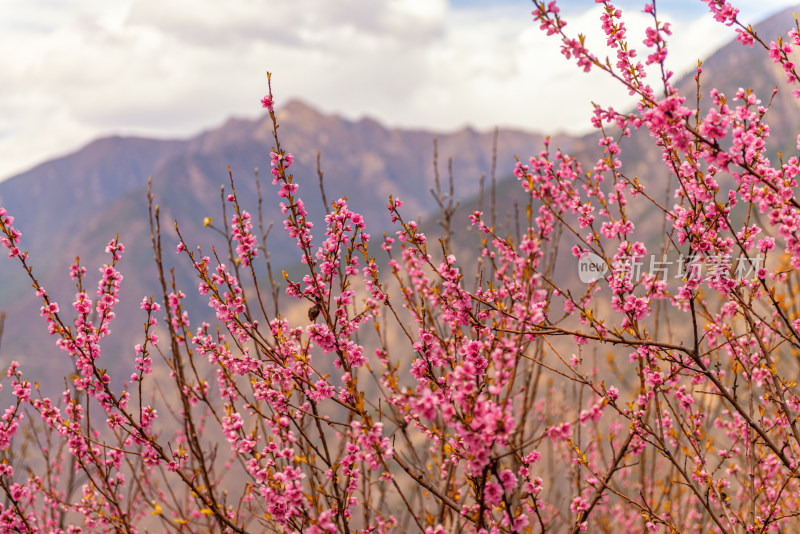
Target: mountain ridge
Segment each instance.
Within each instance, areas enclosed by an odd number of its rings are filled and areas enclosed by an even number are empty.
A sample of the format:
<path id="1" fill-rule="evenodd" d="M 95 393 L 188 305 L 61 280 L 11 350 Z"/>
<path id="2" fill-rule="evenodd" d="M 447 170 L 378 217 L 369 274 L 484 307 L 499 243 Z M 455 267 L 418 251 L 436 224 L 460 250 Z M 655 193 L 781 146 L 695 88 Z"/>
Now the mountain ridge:
<path id="1" fill-rule="evenodd" d="M 0 184 L 0 202 L 16 219 L 15 226 L 23 232 L 21 248 L 29 250 L 34 273 L 69 317 L 74 291 L 66 274 L 77 255 L 88 270 L 90 290 L 96 268 L 109 261 L 102 249 L 117 232 L 127 249 L 119 267 L 124 276 L 113 334 L 106 346 L 115 363 L 102 363 L 111 370 L 126 363 L 141 331 L 141 320 L 138 304 L 145 295 L 159 294 L 152 258 L 146 198 L 148 179 L 152 176 L 152 190 L 161 211 L 166 267 L 176 266 L 176 283 L 188 294 L 187 305 L 199 319 L 209 319 L 209 309 L 193 289 L 197 286 L 185 258 L 172 256 L 177 241 L 171 219 L 176 219 L 189 243 L 215 243 L 219 251 L 227 250 L 223 242 L 201 225 L 206 216 L 221 228 L 220 183 L 230 190 L 227 168 L 231 169 L 243 207 L 255 215 L 258 209 L 253 171 L 259 167 L 266 221 L 280 221 L 278 202 L 269 172 L 269 152 L 273 142 L 271 121 L 266 114 L 258 119 L 233 118 L 188 139 L 155 140 L 133 136 L 110 136 L 98 139 L 72 154 L 51 160 Z M 385 206 L 390 194 L 404 198 L 410 218 L 432 210 L 436 203 L 427 191 L 433 184 L 433 138 L 438 138 L 439 170 L 446 181 L 448 156 L 453 156 L 454 180 L 459 191 L 471 194 L 478 190 L 480 176 L 491 172 L 493 133 L 466 129 L 449 134 L 388 128 L 369 118 L 353 122 L 336 115 L 321 113 L 301 101 L 290 101 L 278 110 L 282 146 L 296 155 L 292 171 L 317 228 L 324 228 L 320 214 L 324 214 L 315 159 L 320 152 L 328 200 L 346 196 L 352 208 L 364 215 L 374 236 L 392 228 Z M 60 357 L 38 314 L 39 303 L 19 265 L 4 260 L 0 264 L 0 309 L 9 310 L 0 356 L 38 365 Z M 509 174 L 514 156 L 527 154 L 541 144 L 542 135 L 499 131 L 498 167 Z M 297 262 L 296 249 L 277 224 L 269 239 L 272 258 L 278 267 Z M 53 366 L 50 379 L 57 382 L 70 369 Z"/>
<path id="2" fill-rule="evenodd" d="M 220 252 L 227 249 L 201 222 L 210 216 L 220 228 L 220 183 L 229 191 L 228 167 L 234 175 L 242 205 L 255 216 L 258 209 L 254 170 L 259 169 L 266 221 L 277 221 L 267 243 L 277 269 L 297 261 L 296 247 L 282 232 L 275 191 L 269 173 L 269 150 L 273 143 L 269 116 L 254 119 L 235 117 L 186 139 L 156 140 L 134 136 L 108 136 L 91 142 L 78 151 L 44 163 L 0 183 L 0 202 L 16 219 L 15 226 L 23 232 L 22 248 L 30 250 L 34 273 L 59 302 L 67 317 L 74 293 L 66 273 L 77 255 L 90 272 L 90 287 L 97 268 L 108 261 L 102 249 L 117 232 L 128 249 L 119 267 L 125 277 L 112 336 L 105 357 L 113 360 L 108 370 L 129 368 L 133 359 L 131 346 L 140 341 L 142 317 L 137 305 L 145 295 L 158 295 L 145 196 L 149 177 L 161 211 L 166 267 L 176 266 L 176 283 L 186 294 L 193 321 L 209 317 L 208 307 L 197 294 L 190 266 L 183 258 L 172 255 L 176 242 L 171 220 L 176 218 L 188 243 L 216 243 Z M 320 239 L 323 209 L 316 167 L 316 153 L 320 155 L 328 201 L 347 196 L 352 209 L 363 214 L 374 237 L 393 229 L 385 207 L 389 194 L 405 200 L 404 213 L 410 218 L 436 211 L 436 202 L 427 190 L 433 186 L 434 137 L 438 148 L 438 169 L 443 186 L 448 182 L 448 159 L 451 155 L 455 190 L 462 199 L 479 194 L 481 177 L 490 177 L 494 166 L 499 181 L 510 176 L 516 155 L 523 159 L 541 150 L 544 135 L 512 129 L 498 129 L 497 154 L 492 153 L 494 132 L 465 127 L 449 133 L 387 127 L 368 117 L 352 121 L 335 114 L 325 114 L 298 100 L 290 100 L 278 110 L 282 147 L 296 155 L 292 170 L 315 226 L 315 238 Z M 50 363 L 60 355 L 38 314 L 39 303 L 19 265 L 0 260 L 0 309 L 8 311 L 0 359 L 21 359 L 24 365 L 41 366 L 57 384 L 66 369 Z M 709 83 L 734 92 L 743 72 L 759 72 L 759 92 L 781 82 L 782 74 L 740 45 L 727 45 L 706 61 Z M 657 185 L 670 177 L 646 131 L 638 131 L 622 146 L 625 172 Z M 800 108 L 794 100 L 777 99 L 770 119 L 775 133 L 790 139 L 800 123 Z M 553 144 L 591 164 L 600 154 L 595 133 L 579 137 L 559 135 L 552 137 Z M 513 198 L 500 195 L 497 202 L 503 218 L 510 216 Z M 691 84 L 691 75 L 675 83 Z M 648 213 L 638 213 L 646 226 Z M 518 188 L 506 187 L 509 195 Z"/>

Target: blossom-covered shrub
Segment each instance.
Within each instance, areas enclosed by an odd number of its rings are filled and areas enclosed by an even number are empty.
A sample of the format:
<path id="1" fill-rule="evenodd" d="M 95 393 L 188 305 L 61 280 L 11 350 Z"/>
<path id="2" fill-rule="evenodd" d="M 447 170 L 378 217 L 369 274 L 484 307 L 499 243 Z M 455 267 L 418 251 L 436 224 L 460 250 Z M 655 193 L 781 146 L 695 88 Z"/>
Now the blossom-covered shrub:
<path id="1" fill-rule="evenodd" d="M 144 331 L 124 382 L 97 364 L 114 321 L 126 250 L 117 237 L 109 242 L 95 291 L 89 269 L 78 262 L 68 268 L 76 296 L 71 308 L 62 309 L 38 282 L 11 215 L 0 208 L 0 242 L 29 274 L 49 333 L 76 368 L 63 394 L 40 391 L 32 371 L 13 361 L 4 375 L 15 399 L 0 420 L 1 532 L 134 532 L 158 529 L 182 532 L 425 532 L 789 532 L 798 530 L 800 437 L 796 355 L 800 345 L 800 320 L 795 299 L 800 263 L 800 205 L 796 193 L 800 160 L 794 155 L 774 166 L 766 153 L 767 107 L 748 89 L 729 96 L 710 89 L 711 107 L 703 112 L 671 84 L 666 39 L 671 32 L 651 3 L 643 9 L 652 19 L 640 55 L 629 41 L 621 10 L 606 1 L 601 21 L 614 61 L 593 56 L 582 36 L 571 36 L 555 2 L 534 1 L 534 19 L 583 70 L 603 70 L 639 100 L 627 114 L 597 106 L 593 117 L 602 156 L 589 167 L 546 140 L 542 150 L 513 168 L 525 212 L 516 234 L 496 226 L 478 210 L 468 216 L 482 243 L 477 264 L 464 265 L 449 233 L 436 243 L 404 213 L 401 199 L 388 198 L 387 210 L 397 234 L 377 238 L 343 198 L 329 204 L 322 231 L 313 226 L 291 171 L 293 156 L 280 142 L 271 86 L 262 103 L 273 121 L 272 173 L 286 232 L 295 242 L 305 273 L 297 279 L 284 272 L 285 298 L 278 307 L 278 285 L 255 268 L 268 258 L 262 222 L 242 208 L 232 179 L 226 201 L 233 214 L 226 225 L 229 254 L 225 258 L 179 238 L 176 263 L 197 273 L 198 288 L 178 288 L 168 274 L 158 211 L 150 197 L 152 238 L 162 294 L 141 300 Z M 769 45 L 725 1 L 705 0 L 717 20 L 736 28 L 738 42 L 761 47 L 783 71 L 796 98 L 798 77 L 790 53 L 800 42 L 800 27 Z M 619 156 L 634 131 L 646 131 L 660 149 L 674 197 L 658 202 L 646 178 L 630 175 Z M 204 294 L 217 320 L 197 324 L 183 304 L 187 290 Z M 660 214 L 667 237 L 655 243 L 632 214 Z M 565 275 L 565 264 L 582 278 Z M 661 73 L 651 86 L 647 73 Z"/>

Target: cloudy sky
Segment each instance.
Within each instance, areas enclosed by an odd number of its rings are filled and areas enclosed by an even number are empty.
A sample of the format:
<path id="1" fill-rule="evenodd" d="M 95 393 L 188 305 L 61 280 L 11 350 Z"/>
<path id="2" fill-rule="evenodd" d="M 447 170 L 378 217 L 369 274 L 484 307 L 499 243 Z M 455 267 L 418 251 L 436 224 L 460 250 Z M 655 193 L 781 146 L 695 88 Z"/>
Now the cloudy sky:
<path id="1" fill-rule="evenodd" d="M 296 96 L 323 110 L 352 118 L 371 116 L 389 125 L 451 130 L 468 124 L 476 127 L 511 126 L 548 132 L 587 130 L 592 100 L 608 105 L 625 106 L 627 94 L 605 77 L 585 74 L 559 57 L 557 41 L 542 34 L 532 20 L 529 0 L 193 0 L 0 0 L 0 180 L 45 160 L 74 150 L 95 137 L 110 134 L 134 134 L 161 137 L 187 136 L 220 123 L 230 116 L 258 117 L 268 71 L 273 72 L 273 86 L 278 104 Z M 670 63 L 674 71 L 684 72 L 733 36 L 730 29 L 713 22 L 700 0 L 671 0 L 659 3 L 659 13 L 674 24 Z M 589 47 L 604 43 L 597 26 L 600 8 L 589 0 L 561 0 L 571 31 L 587 34 Z M 798 0 L 739 0 L 742 21 L 753 23 Z M 630 38 L 640 44 L 647 18 L 641 13 L 642 1 L 624 0 L 618 3 L 629 16 Z"/>

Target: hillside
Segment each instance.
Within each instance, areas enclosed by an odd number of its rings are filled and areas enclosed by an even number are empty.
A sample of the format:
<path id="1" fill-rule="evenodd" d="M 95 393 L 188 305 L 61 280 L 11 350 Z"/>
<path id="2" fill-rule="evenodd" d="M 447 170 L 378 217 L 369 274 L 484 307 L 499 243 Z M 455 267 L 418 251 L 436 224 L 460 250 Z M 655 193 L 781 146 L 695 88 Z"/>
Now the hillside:
<path id="1" fill-rule="evenodd" d="M 266 222 L 279 220 L 278 202 L 268 176 L 271 123 L 266 115 L 256 120 L 234 119 L 189 139 L 169 140 L 111 137 L 98 140 L 72 154 L 45 163 L 0 184 L 0 203 L 10 211 L 23 235 L 23 248 L 29 249 L 35 274 L 66 310 L 74 297 L 66 271 L 77 255 L 89 270 L 92 285 L 99 266 L 107 261 L 102 249 L 117 232 L 128 250 L 119 267 L 124 276 L 117 322 L 105 347 L 105 366 L 112 370 L 130 367 L 144 317 L 137 308 L 143 295 L 158 294 L 147 215 L 146 192 L 148 177 L 152 177 L 154 195 L 162 213 L 167 261 L 176 266 L 176 281 L 190 297 L 188 303 L 195 319 L 208 317 L 209 309 L 195 294 L 196 284 L 185 260 L 172 254 L 176 242 L 171 220 L 177 220 L 187 241 L 204 244 L 204 253 L 210 253 L 210 244 L 220 242 L 213 232 L 202 227 L 203 218 L 211 216 L 220 225 L 220 183 L 229 188 L 226 167 L 230 166 L 246 210 L 257 213 L 254 168 L 260 168 Z M 491 173 L 493 133 L 465 129 L 449 133 L 388 128 L 369 118 L 353 121 L 319 112 L 304 103 L 292 100 L 279 110 L 281 143 L 296 156 L 292 170 L 311 214 L 323 214 L 315 160 L 319 151 L 329 201 L 345 195 L 354 209 L 364 215 L 373 236 L 392 229 L 385 207 L 389 194 L 403 198 L 408 217 L 435 212 L 436 204 L 428 189 L 433 185 L 433 138 L 438 138 L 439 172 L 446 178 L 448 157 L 453 157 L 453 172 L 457 195 L 464 200 L 457 222 L 459 248 L 468 250 L 475 242 L 465 231 L 467 213 L 476 207 L 480 177 Z M 0 308 L 8 313 L 0 353 L 1 360 L 19 359 L 24 367 L 40 367 L 45 382 L 59 382 L 68 368 L 45 331 L 30 284 L 17 264 L 0 260 Z M 704 101 L 714 85 L 731 96 L 739 86 L 753 87 L 765 103 L 775 85 L 782 86 L 782 74 L 761 52 L 730 43 L 704 62 Z M 670 189 L 667 169 L 646 131 L 638 131 L 622 143 L 624 167 L 629 176 L 635 176 L 665 202 Z M 496 168 L 498 178 L 510 177 L 515 155 L 524 160 L 541 149 L 542 135 L 518 131 L 499 131 Z M 800 123 L 800 106 L 785 88 L 777 94 L 767 117 L 774 136 L 794 140 Z M 589 168 L 600 153 L 594 133 L 580 138 L 561 136 L 552 140 L 555 145 L 578 156 Z M 283 235 L 278 223 L 270 235 L 268 246 L 277 272 L 297 263 L 296 247 Z M 498 183 L 498 223 L 512 222 L 520 188 L 511 180 Z M 652 246 L 660 240 L 661 219 L 648 213 L 632 214 Z M 756 27 L 767 42 L 775 37 L 790 18 L 784 11 Z M 689 75 L 676 84 L 692 95 L 693 80 Z M 564 264 L 561 274 L 570 281 L 572 264 Z M 770 148 L 794 154 L 795 146 Z M 433 226 L 437 217 L 425 215 L 424 220 Z M 316 229 L 321 228 L 321 218 L 316 216 Z"/>
<path id="2" fill-rule="evenodd" d="M 209 216 L 221 227 L 220 183 L 230 189 L 226 167 L 230 166 L 243 206 L 255 215 L 257 211 L 254 169 L 260 168 L 266 223 L 279 220 L 278 200 L 270 181 L 268 153 L 272 143 L 270 119 L 265 115 L 259 120 L 231 119 L 224 124 L 186 140 L 167 141 L 118 137 L 101 139 L 68 156 L 48 162 L 0 184 L 0 201 L 16 218 L 15 224 L 23 233 L 23 247 L 29 250 L 35 274 L 65 310 L 75 297 L 66 272 L 77 255 L 89 270 L 89 281 L 93 285 L 98 267 L 108 261 L 102 250 L 118 231 L 127 251 L 119 267 L 124 276 L 116 326 L 106 346 L 109 370 L 130 360 L 144 321 L 137 307 L 143 296 L 159 293 L 152 257 L 146 198 L 147 181 L 152 175 L 153 193 L 162 214 L 168 262 L 182 262 L 176 270 L 177 283 L 189 296 L 189 307 L 205 318 L 209 309 L 195 294 L 196 284 L 186 261 L 171 254 L 176 244 L 172 221 L 177 220 L 187 241 L 204 244 L 204 253 L 210 253 L 210 244 L 221 244 L 219 237 L 201 224 Z M 453 157 L 453 173 L 458 192 L 466 197 L 476 193 L 481 175 L 491 171 L 493 133 L 465 129 L 451 133 L 389 129 L 370 119 L 354 121 L 320 113 L 302 102 L 291 101 L 278 111 L 282 146 L 297 155 L 292 170 L 311 214 L 324 214 L 315 159 L 319 151 L 329 201 L 346 195 L 352 207 L 364 215 L 374 236 L 392 228 L 385 206 L 390 194 L 403 198 L 410 218 L 431 211 L 436 205 L 428 190 L 433 184 L 433 138 L 437 137 L 440 173 L 447 175 L 447 157 Z M 52 340 L 43 335 L 45 325 L 38 315 L 39 305 L 20 266 L 4 260 L 0 265 L 0 309 L 9 311 L 0 357 L 38 366 L 45 362 L 62 362 Z M 529 153 L 542 143 L 540 135 L 516 131 L 500 131 L 498 141 L 497 172 L 509 176 L 515 156 Z M 272 260 L 277 270 L 297 263 L 296 249 L 276 224 L 268 243 Z M 68 370 L 48 363 L 49 378 L 57 381 Z M 314 219 L 320 229 L 321 217 Z"/>

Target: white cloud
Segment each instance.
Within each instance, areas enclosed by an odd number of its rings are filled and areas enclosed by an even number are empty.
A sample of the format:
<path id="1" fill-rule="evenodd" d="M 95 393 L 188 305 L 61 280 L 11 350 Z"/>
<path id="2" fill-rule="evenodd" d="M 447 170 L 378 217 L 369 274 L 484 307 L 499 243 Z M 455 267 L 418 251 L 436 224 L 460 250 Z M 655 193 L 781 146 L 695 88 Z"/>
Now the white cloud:
<path id="1" fill-rule="evenodd" d="M 52 0 L 3 0 L 0 28 L 0 177 L 8 176 L 53 155 L 67 152 L 97 136 L 114 132 L 161 136 L 187 135 L 220 122 L 232 114 L 256 116 L 269 69 L 272 73 L 278 102 L 299 96 L 324 109 L 353 117 L 369 115 L 392 125 L 450 129 L 469 124 L 486 129 L 498 124 L 553 132 L 561 130 L 577 131 L 587 127 L 592 98 L 605 105 L 624 106 L 628 99 L 618 84 L 599 74 L 586 75 L 559 55 L 557 41 L 542 34 L 533 22 L 526 2 L 473 3 L 456 9 L 445 0 L 231 0 L 221 3 L 216 0 L 75 0 L 69 3 Z M 697 56 L 708 53 L 729 38 L 731 31 L 696 13 L 666 12 L 664 17 L 674 19 L 676 34 L 671 42 L 675 69 L 690 70 Z M 584 13 L 571 6 L 568 30 L 586 32 L 590 44 L 605 42 L 597 25 L 598 7 Z M 648 19 L 636 9 L 630 9 L 630 35 L 641 34 Z M 765 3 L 748 0 L 748 10 L 763 12 Z"/>

